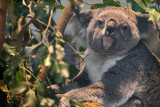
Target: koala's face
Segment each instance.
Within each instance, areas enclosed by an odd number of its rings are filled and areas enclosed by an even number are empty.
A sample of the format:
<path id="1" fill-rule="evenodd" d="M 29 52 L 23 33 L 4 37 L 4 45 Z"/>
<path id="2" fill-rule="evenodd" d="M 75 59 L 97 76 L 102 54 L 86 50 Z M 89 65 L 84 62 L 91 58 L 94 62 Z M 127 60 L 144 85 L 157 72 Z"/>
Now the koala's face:
<path id="1" fill-rule="evenodd" d="M 104 55 L 111 55 L 122 54 L 129 51 L 131 49 L 137 44 L 140 39 L 138 28 L 137 29 L 136 23 L 137 23 L 133 16 L 132 18 L 125 13 L 117 10 L 107 10 L 109 11 L 103 10 L 98 14 L 93 16 L 92 20 L 91 20 L 87 30 L 88 39 L 89 47 L 96 53 Z"/>
<path id="2" fill-rule="evenodd" d="M 122 7 L 107 6 L 107 7 L 85 11 L 80 13 L 79 18 L 77 16 L 73 16 L 70 22 L 71 27 L 70 28 L 72 31 L 71 35 L 75 36 L 74 37 L 74 42 L 78 42 L 77 44 L 81 45 L 79 46 L 84 46 L 84 48 L 88 48 L 89 44 L 89 48 L 95 52 L 95 54 L 110 55 L 125 54 L 123 53 L 127 52 L 132 49 L 136 46 L 140 39 L 148 44 L 151 44 L 157 40 L 158 40 L 159 36 L 158 31 L 156 25 L 154 21 L 148 20 L 149 18 L 150 17 L 146 14 L 140 14 Z"/>

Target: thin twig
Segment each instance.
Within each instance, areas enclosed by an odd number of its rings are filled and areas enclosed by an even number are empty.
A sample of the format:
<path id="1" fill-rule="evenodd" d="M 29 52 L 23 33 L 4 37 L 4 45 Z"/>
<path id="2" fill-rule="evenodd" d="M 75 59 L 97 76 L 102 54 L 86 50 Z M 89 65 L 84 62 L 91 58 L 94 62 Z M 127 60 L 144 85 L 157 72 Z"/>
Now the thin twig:
<path id="1" fill-rule="evenodd" d="M 24 25 L 22 27 L 17 36 L 18 36 L 18 40 L 19 44 L 18 45 L 19 49 L 18 47 L 19 52 L 21 52 L 22 41 L 22 37 L 26 29 L 35 19 L 35 17 L 34 17 Z M 22 19 L 21 20 L 22 22 Z"/>
<path id="2" fill-rule="evenodd" d="M 121 4 L 114 0 L 113 1 L 122 7 L 123 7 Z"/>
<path id="3" fill-rule="evenodd" d="M 46 39 L 46 35 L 47 31 L 50 26 L 52 17 L 53 12 L 53 8 L 52 10 L 51 8 L 50 15 L 47 27 L 46 28 L 43 32 L 43 34 L 42 32 L 43 37 L 42 41 L 44 42 L 44 39 Z M 47 40 L 46 40 L 47 42 L 47 46 L 49 46 L 49 44 Z"/>
<path id="4" fill-rule="evenodd" d="M 46 24 L 40 20 L 36 18 L 35 17 L 35 21 L 36 21 L 46 26 L 48 25 Z M 33 16 L 29 15 L 27 15 L 26 18 L 33 18 Z M 56 30 L 52 27 L 54 26 L 49 25 L 49 26 L 52 30 Z"/>
<path id="5" fill-rule="evenodd" d="M 66 44 L 79 56 L 80 56 L 81 62 L 84 62 L 83 56 L 74 49 L 73 46 L 72 47 L 69 43 L 62 39 L 57 39 L 56 37 L 56 40 L 60 41 Z"/>
<path id="6" fill-rule="evenodd" d="M 89 5 L 95 9 L 98 8 L 96 6 L 85 1 L 82 1 L 86 4 Z"/>
<path id="7" fill-rule="evenodd" d="M 19 67 L 25 70 L 32 75 L 35 79 L 39 81 L 37 78 L 37 77 L 34 76 L 32 72 L 24 67 Z"/>

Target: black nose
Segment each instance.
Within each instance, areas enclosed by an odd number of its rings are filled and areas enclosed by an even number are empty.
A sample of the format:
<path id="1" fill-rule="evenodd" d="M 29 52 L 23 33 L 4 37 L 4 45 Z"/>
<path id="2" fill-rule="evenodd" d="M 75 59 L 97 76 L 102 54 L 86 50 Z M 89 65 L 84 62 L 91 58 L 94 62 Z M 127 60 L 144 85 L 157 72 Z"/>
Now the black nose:
<path id="1" fill-rule="evenodd" d="M 117 24 L 115 20 L 110 20 L 107 22 L 106 29 L 106 35 L 110 36 L 114 35 L 116 27 Z"/>

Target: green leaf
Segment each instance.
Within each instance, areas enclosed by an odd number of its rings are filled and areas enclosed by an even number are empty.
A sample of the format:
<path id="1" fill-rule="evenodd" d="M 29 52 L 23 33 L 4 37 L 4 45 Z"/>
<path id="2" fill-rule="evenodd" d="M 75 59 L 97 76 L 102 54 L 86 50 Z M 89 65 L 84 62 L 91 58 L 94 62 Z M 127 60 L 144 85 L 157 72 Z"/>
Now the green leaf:
<path id="1" fill-rule="evenodd" d="M 23 107 L 37 107 L 37 99 L 34 91 L 30 89 L 25 95 L 24 98 L 24 102 Z"/>
<path id="2" fill-rule="evenodd" d="M 18 68 L 20 69 L 16 72 L 16 75 L 12 75 L 12 81 L 14 85 L 16 85 L 22 82 L 25 82 L 26 81 L 23 73 L 23 69 L 22 68 Z"/>
<path id="3" fill-rule="evenodd" d="M 142 0 L 146 3 L 144 4 L 152 4 L 152 1 L 150 0 Z"/>
<path id="4" fill-rule="evenodd" d="M 0 59 L 0 66 L 4 68 L 6 67 L 2 61 Z"/>
<path id="5" fill-rule="evenodd" d="M 24 77 L 23 71 L 22 67 L 21 69 L 20 67 L 18 73 L 17 71 L 15 77 L 16 81 L 16 85 L 17 84 L 21 82 L 26 81 Z"/>
<path id="6" fill-rule="evenodd" d="M 149 13 L 149 20 L 154 20 L 155 22 L 159 22 L 158 21 L 160 18 L 160 13 L 154 9 L 150 8 L 147 8 L 147 12 Z"/>
<path id="7" fill-rule="evenodd" d="M 29 89 L 29 87 L 30 83 L 26 82 L 21 82 L 19 83 L 15 86 L 13 87 L 15 88 L 11 89 L 11 92 L 14 94 L 22 94 L 23 92 L 23 94 L 27 92 Z"/>
<path id="8" fill-rule="evenodd" d="M 47 57 L 44 61 L 44 65 L 47 65 L 45 66 L 49 67 L 53 64 L 51 62 L 51 58 L 52 58 L 50 54 L 49 53 Z"/>
<path id="9" fill-rule="evenodd" d="M 154 9 L 152 8 L 147 8 L 144 3 L 140 0 L 135 0 L 136 3 L 147 12 L 149 13 L 149 20 L 154 20 L 156 23 L 158 21 L 160 17 L 160 13 Z"/>
<path id="10" fill-rule="evenodd" d="M 107 6 L 112 6 L 121 7 L 120 2 L 116 1 L 116 2 L 113 0 L 103 0 L 103 3 Z"/>
<path id="11" fill-rule="evenodd" d="M 154 0 L 157 5 L 160 5 L 160 1 L 158 0 Z"/>
<path id="12" fill-rule="evenodd" d="M 69 79 L 73 79 L 79 72 L 79 71 L 76 67 L 75 65 L 69 65 L 69 69 L 68 67 L 69 73 Z"/>
<path id="13" fill-rule="evenodd" d="M 139 0 L 127 0 L 127 4 L 128 2 L 131 6 L 132 10 L 136 11 L 134 12 L 147 13 L 145 9 L 145 6 L 143 2 Z M 140 3 L 142 4 L 137 4 Z"/>
<path id="14" fill-rule="evenodd" d="M 38 81 L 35 82 L 35 90 L 37 98 L 41 100 L 45 97 L 47 96 L 47 88 L 46 84 L 41 81 L 36 80 Z"/>
<path id="15" fill-rule="evenodd" d="M 146 9 L 146 8 L 145 4 L 141 1 L 143 0 L 134 0 L 141 8 Z"/>
<path id="16" fill-rule="evenodd" d="M 35 45 L 30 46 L 26 46 L 24 50 L 26 55 L 28 56 L 33 54 L 33 50 L 34 51 L 39 48 L 42 44 L 42 42 L 39 43 Z"/>
<path id="17" fill-rule="evenodd" d="M 56 50 L 56 59 L 58 60 L 62 60 L 65 54 L 64 51 L 64 47 L 63 47 L 59 44 L 57 42 L 55 46 Z"/>
<path id="18" fill-rule="evenodd" d="M 56 59 L 52 58 L 50 59 L 53 60 L 49 62 L 53 63 L 55 63 L 51 65 L 53 66 L 50 66 L 51 71 L 50 72 L 50 79 L 56 83 L 61 84 L 65 83 L 65 79 L 69 77 L 69 73 L 68 69 L 69 67 L 67 63 L 61 60 Z"/>
<path id="19" fill-rule="evenodd" d="M 17 68 L 18 68 L 20 63 L 22 62 L 22 58 L 14 58 L 11 63 L 3 74 L 4 78 L 5 83 L 6 82 L 9 82 L 11 80 L 11 76 L 17 72 L 18 71 Z"/>
<path id="20" fill-rule="evenodd" d="M 47 97 L 48 98 L 43 98 L 40 103 L 40 106 L 43 107 L 54 107 L 55 105 L 55 100 L 52 99 Z"/>
<path id="21" fill-rule="evenodd" d="M 15 3 L 14 14 L 19 17 L 24 16 L 25 17 L 29 12 L 29 8 L 21 3 L 22 2 L 17 2 L 19 3 Z"/>
<path id="22" fill-rule="evenodd" d="M 9 54 L 10 55 L 14 56 L 18 53 L 16 53 L 16 48 L 12 46 L 7 44 L 8 43 L 4 43 L 3 46 L 3 47 Z"/>
<path id="23" fill-rule="evenodd" d="M 70 100 L 70 101 L 72 105 L 76 105 L 80 107 L 86 107 L 84 106 L 82 101 L 76 100 L 70 97 L 60 94 L 56 96 L 59 97 L 65 97 Z"/>
<path id="24" fill-rule="evenodd" d="M 47 5 L 48 7 L 47 3 L 47 2 L 41 0 L 41 1 L 35 3 L 37 4 L 35 4 L 33 9 L 35 9 L 33 11 L 36 17 L 42 21 L 43 22 L 47 24 L 48 22 L 49 14 L 50 16 L 49 12 L 46 11 Z M 49 9 L 50 8 L 48 8 L 48 9 Z M 42 17 L 42 15 L 43 15 L 43 16 Z"/>
<path id="25" fill-rule="evenodd" d="M 56 9 L 62 9 L 66 8 L 62 5 L 56 5 L 56 7 L 55 5 Z"/>
<path id="26" fill-rule="evenodd" d="M 39 66 L 41 63 L 39 57 L 35 58 L 32 58 L 31 63 L 32 61 L 32 70 L 34 75 L 38 74 L 38 73 L 40 70 Z"/>
<path id="27" fill-rule="evenodd" d="M 79 18 L 79 14 L 81 10 L 83 7 L 83 0 L 71 0 L 71 6 L 74 13 L 75 11 L 75 13 Z"/>

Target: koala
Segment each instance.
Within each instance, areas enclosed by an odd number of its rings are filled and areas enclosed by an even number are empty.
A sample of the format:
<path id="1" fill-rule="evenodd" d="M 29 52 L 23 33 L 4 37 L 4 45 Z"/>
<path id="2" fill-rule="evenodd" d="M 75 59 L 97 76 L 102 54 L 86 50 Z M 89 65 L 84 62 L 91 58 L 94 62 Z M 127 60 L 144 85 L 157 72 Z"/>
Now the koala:
<path id="1" fill-rule="evenodd" d="M 148 20 L 149 16 L 146 14 L 140 14 L 128 9 L 121 7 L 115 7 L 109 6 L 103 8 L 95 9 L 83 12 L 81 12 L 79 17 L 73 16 L 70 22 L 71 32 L 72 35 L 77 35 L 73 38 L 76 39 L 77 38 L 81 40 L 77 42 L 87 48 L 84 57 L 85 57 L 84 64 L 80 72 L 74 79 L 72 85 L 75 88 L 67 92 L 63 95 L 79 100 L 84 101 L 90 101 L 98 103 L 106 107 L 160 107 L 160 64 L 159 60 L 156 55 L 152 53 L 149 47 L 153 44 L 158 40 L 158 31 L 154 21 Z M 60 107 L 70 106 L 70 102 L 66 97 L 62 97 Z"/>

